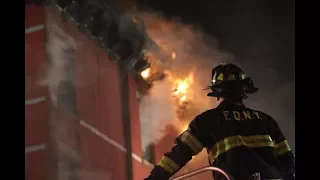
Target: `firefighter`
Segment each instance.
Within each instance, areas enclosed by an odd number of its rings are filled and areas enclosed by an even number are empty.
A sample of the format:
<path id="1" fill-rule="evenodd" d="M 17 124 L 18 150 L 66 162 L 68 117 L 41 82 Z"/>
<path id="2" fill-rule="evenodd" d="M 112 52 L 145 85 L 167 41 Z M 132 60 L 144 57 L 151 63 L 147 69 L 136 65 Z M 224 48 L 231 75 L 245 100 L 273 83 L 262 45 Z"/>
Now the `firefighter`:
<path id="1" fill-rule="evenodd" d="M 197 116 L 190 122 L 188 129 L 181 134 L 176 138 L 174 147 L 162 157 L 158 164 L 154 167 L 150 174 L 145 180 L 167 180 L 179 170 L 205 147 L 208 154 L 209 164 L 222 169 L 226 172 L 235 180 L 245 180 L 252 179 L 253 175 L 258 173 L 262 179 L 282 179 L 289 180 L 294 179 L 295 166 L 293 154 L 288 143 L 280 129 L 277 122 L 269 115 L 263 112 L 246 107 L 243 103 L 243 99 L 246 99 L 248 94 L 252 94 L 258 91 L 250 77 L 246 77 L 246 75 L 240 68 L 233 64 L 222 64 L 212 69 L 212 81 L 210 86 L 208 87 L 211 91 L 208 96 L 216 98 L 217 104 L 216 108 L 208 110 Z M 220 173 L 213 173 L 214 180 L 220 180 L 225 179 Z"/>

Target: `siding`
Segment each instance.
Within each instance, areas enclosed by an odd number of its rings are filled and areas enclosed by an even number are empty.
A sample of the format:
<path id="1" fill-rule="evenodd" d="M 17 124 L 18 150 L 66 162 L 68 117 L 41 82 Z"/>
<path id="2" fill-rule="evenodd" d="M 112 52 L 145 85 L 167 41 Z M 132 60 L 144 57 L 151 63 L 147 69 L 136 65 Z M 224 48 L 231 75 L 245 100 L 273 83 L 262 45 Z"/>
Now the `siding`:
<path id="1" fill-rule="evenodd" d="M 79 32 L 71 22 L 58 22 L 59 26 L 76 40 L 75 63 L 75 77 L 74 82 L 76 90 L 76 101 L 77 115 L 71 114 L 61 109 L 49 106 L 48 88 L 39 85 L 39 80 L 43 77 L 46 64 L 45 58 L 44 33 L 43 27 L 44 21 L 44 8 L 30 6 L 26 8 L 26 57 L 26 120 L 26 180 L 38 180 L 48 179 L 48 172 L 55 173 L 50 175 L 51 179 L 62 179 L 68 177 L 67 175 L 77 175 L 81 180 L 100 179 L 126 180 L 126 161 L 125 156 L 126 150 L 124 146 L 123 127 L 121 116 L 121 95 L 119 69 L 117 64 L 109 59 L 106 53 L 85 35 Z M 148 175 L 151 169 L 151 165 L 142 162 L 141 140 L 139 116 L 139 108 L 136 93 L 138 86 L 133 78 L 129 76 L 129 99 L 130 109 L 133 168 L 134 180 L 142 179 Z M 60 17 L 59 11 L 52 10 L 54 17 Z M 47 153 L 50 153 L 50 168 L 48 169 Z M 48 132 L 52 132 L 52 141 L 48 142 Z M 48 126 L 49 112 L 51 125 L 49 130 Z M 78 165 L 73 168 L 73 163 Z"/>
<path id="2" fill-rule="evenodd" d="M 26 17 L 25 18 L 25 95 L 25 165 L 25 172 L 26 180 L 43 180 L 47 179 L 47 158 L 48 152 L 47 148 L 48 140 L 48 120 L 49 116 L 48 112 L 48 88 L 44 86 L 39 86 L 39 80 L 43 77 L 45 64 L 44 37 L 44 9 L 40 7 L 30 6 L 25 6 Z"/>

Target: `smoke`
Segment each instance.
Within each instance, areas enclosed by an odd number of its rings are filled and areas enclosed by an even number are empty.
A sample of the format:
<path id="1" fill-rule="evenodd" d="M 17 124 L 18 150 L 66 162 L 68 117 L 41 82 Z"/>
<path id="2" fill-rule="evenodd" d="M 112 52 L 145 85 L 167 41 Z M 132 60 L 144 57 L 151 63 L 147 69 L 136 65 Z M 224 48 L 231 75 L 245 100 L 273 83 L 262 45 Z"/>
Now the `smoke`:
<path id="1" fill-rule="evenodd" d="M 50 59 L 49 61 L 50 63 L 48 67 L 48 72 L 46 77 L 41 83 L 48 86 L 51 98 L 53 104 L 57 105 L 57 94 L 59 86 L 62 82 L 67 81 L 71 81 L 68 70 L 68 66 L 71 62 L 70 61 L 72 57 L 72 53 L 76 47 L 75 46 L 75 42 L 73 38 L 64 33 L 65 32 L 56 25 L 50 24 L 47 29 L 48 34 L 47 49 L 47 54 Z"/>
<path id="2" fill-rule="evenodd" d="M 171 107 L 174 107 L 174 103 L 170 95 L 171 93 L 171 86 L 167 80 L 162 80 L 164 81 L 159 81 L 154 83 L 153 88 L 152 87 L 147 95 L 142 97 L 140 104 L 140 122 L 142 127 L 141 130 L 142 138 L 142 142 L 144 149 L 149 144 L 157 140 L 163 136 L 165 132 L 164 128 L 166 124 L 171 123 L 176 119 L 176 115 L 174 109 Z"/>
<path id="3" fill-rule="evenodd" d="M 114 174 L 110 171 L 98 172 L 93 167 L 92 159 L 81 157 L 81 144 L 79 130 L 79 117 L 76 116 L 75 103 L 75 92 L 69 89 L 81 86 L 87 86 L 94 81 L 92 78 L 87 78 L 92 74 L 91 66 L 78 59 L 77 63 L 73 62 L 76 57 L 76 50 L 83 48 L 83 42 L 76 41 L 73 37 L 76 35 L 72 34 L 68 34 L 68 27 L 65 22 L 63 22 L 57 9 L 48 7 L 46 10 L 46 51 L 48 59 L 48 64 L 46 76 L 39 82 L 40 85 L 48 87 L 51 100 L 51 105 L 53 105 L 50 112 L 50 135 L 55 147 L 51 155 L 56 158 L 53 163 L 57 162 L 58 167 L 57 179 L 63 180 L 66 179 L 76 179 L 80 177 L 86 179 L 112 179 Z M 74 74 L 80 75 L 81 81 L 76 81 Z M 83 56 L 87 55 L 85 50 L 81 55 Z M 85 165 L 87 167 L 80 167 L 80 165 Z M 88 76 L 87 72 L 91 72 Z"/>
<path id="4" fill-rule="evenodd" d="M 180 79 L 182 80 L 192 74 L 192 81 L 188 90 L 188 94 L 187 99 L 192 100 L 191 109 L 187 116 L 188 122 L 198 114 L 210 108 L 214 107 L 215 101 L 207 97 L 207 91 L 204 90 L 210 83 L 212 68 L 222 62 L 230 62 L 232 59 L 232 55 L 219 49 L 215 40 L 202 32 L 200 28 L 190 25 L 184 24 L 178 20 L 174 19 L 166 19 L 158 13 L 148 12 L 134 12 L 134 15 L 142 19 L 145 25 L 147 34 L 160 48 L 153 46 L 147 50 L 153 55 L 151 60 L 161 61 L 164 67 L 164 71 L 167 76 L 164 80 L 155 82 L 149 93 L 141 100 L 140 109 L 140 116 L 142 133 L 146 138 L 142 140 L 144 147 L 150 143 L 155 142 L 165 134 L 163 130 L 169 122 L 169 124 L 177 124 L 177 126 L 181 126 L 177 117 L 177 105 L 172 96 L 173 84 L 174 81 Z M 172 53 L 174 53 L 174 59 L 170 58 Z"/>
<path id="5" fill-rule="evenodd" d="M 170 77 L 178 78 L 185 78 L 191 71 L 193 74 L 193 82 L 189 89 L 188 98 L 192 100 L 192 106 L 194 110 L 188 117 L 189 121 L 198 114 L 208 109 L 215 107 L 215 101 L 211 98 L 206 97 L 207 92 L 203 90 L 210 82 L 211 71 L 213 67 L 223 62 L 233 63 L 244 69 L 248 76 L 251 76 L 256 84 L 261 89 L 258 93 L 251 96 L 245 102 L 247 106 L 268 113 L 277 120 L 286 135 L 290 134 L 289 142 L 294 146 L 294 115 L 290 110 L 294 109 L 294 104 L 290 103 L 294 97 L 294 83 L 286 81 L 281 75 L 267 64 L 262 62 L 246 61 L 240 61 L 231 54 L 219 48 L 219 45 L 216 39 L 206 34 L 197 26 L 182 23 L 179 19 L 168 19 L 158 13 L 147 11 L 137 11 L 133 13 L 144 21 L 147 33 L 162 49 L 161 54 L 156 46 L 148 49 L 155 56 L 157 60 L 165 64 L 165 72 L 169 72 Z M 163 133 L 162 129 L 169 123 L 173 123 L 178 119 L 164 119 L 166 118 L 175 117 L 174 114 L 167 116 L 167 112 L 175 112 L 176 106 L 173 102 L 167 101 L 160 102 L 156 101 L 149 102 L 151 98 L 162 97 L 165 99 L 172 99 L 172 87 L 158 85 L 162 83 L 170 85 L 170 78 L 167 78 L 153 86 L 146 98 L 141 100 L 141 115 L 140 115 L 144 137 L 148 137 L 143 144 L 155 142 L 162 137 Z M 175 54 L 175 59 L 168 58 L 173 51 Z M 170 90 L 162 89 L 166 87 L 170 88 Z M 155 125 L 149 126 L 150 122 Z M 149 103 L 149 107 L 144 105 Z"/>
<path id="6" fill-rule="evenodd" d="M 213 67 L 223 62 L 229 62 L 237 64 L 245 70 L 253 79 L 260 90 L 256 95 L 250 96 L 246 103 L 250 107 L 270 113 L 275 119 L 280 121 L 280 126 L 284 128 L 287 124 L 280 119 L 294 119 L 294 115 L 287 109 L 292 109 L 293 104 L 288 103 L 293 97 L 294 82 L 285 83 L 281 76 L 273 69 L 262 63 L 250 62 L 239 62 L 231 54 L 220 49 L 217 40 L 206 34 L 198 27 L 192 25 L 184 24 L 178 19 L 167 19 L 159 13 L 142 11 L 128 13 L 133 14 L 139 17 L 144 21 L 147 33 L 160 47 L 161 51 L 156 47 L 151 47 L 147 50 L 153 54 L 155 59 L 162 62 L 167 76 L 164 80 L 155 82 L 148 94 L 143 97 L 140 102 L 140 114 L 141 128 L 143 139 L 143 151 L 148 144 L 155 142 L 163 137 L 166 125 L 177 123 L 176 103 L 172 97 L 172 79 L 183 79 L 192 73 L 193 80 L 188 91 L 188 99 L 192 100 L 192 104 L 193 111 L 188 116 L 189 121 L 198 114 L 208 109 L 215 107 L 215 101 L 211 98 L 206 97 L 207 91 L 202 90 L 210 83 L 210 75 Z M 69 58 L 65 53 L 65 49 L 73 49 L 77 48 L 73 39 L 57 26 L 51 24 L 48 33 L 48 53 L 51 58 L 49 69 L 46 79 L 41 83 L 49 86 L 52 100 L 56 103 L 57 91 L 58 87 L 61 82 L 69 80 L 67 75 L 66 64 Z M 171 56 L 172 52 L 175 52 L 175 59 L 167 58 Z M 294 145 L 294 137 L 288 140 Z M 291 124 L 287 127 L 291 127 L 295 123 L 290 121 Z M 295 128 L 288 128 L 285 133 Z"/>
<path id="7" fill-rule="evenodd" d="M 46 76 L 41 80 L 40 84 L 49 88 L 49 92 L 51 105 L 53 105 L 50 111 L 50 135 L 52 146 L 56 148 L 50 155 L 55 158 L 53 164 L 57 163 L 58 172 L 56 178 L 61 180 L 66 179 L 69 177 L 77 176 L 78 165 L 77 163 L 80 159 L 79 149 L 74 147 L 80 146 L 75 138 L 76 136 L 75 124 L 69 122 L 77 122 L 74 116 L 68 117 L 71 115 L 66 107 L 61 106 L 61 93 L 65 94 L 66 89 L 62 89 L 62 84 L 68 84 L 72 83 L 71 68 L 73 64 L 73 53 L 76 48 L 75 40 L 67 34 L 64 31 L 60 26 L 61 21 L 51 9 L 47 7 L 46 12 L 46 51 L 48 60 L 48 64 Z"/>
<path id="8" fill-rule="evenodd" d="M 49 87 L 49 91 L 53 105 L 57 105 L 57 99 L 58 91 L 63 94 L 65 90 L 58 87 L 63 83 L 67 83 L 71 84 L 75 87 L 81 87 L 88 86 L 95 83 L 95 79 L 90 77 L 97 75 L 97 72 L 94 71 L 93 63 L 89 63 L 84 60 L 88 57 L 94 57 L 92 54 L 97 52 L 88 50 L 88 46 L 86 46 L 90 40 L 82 38 L 78 38 L 79 35 L 74 33 L 77 31 L 73 31 L 72 34 L 69 34 L 70 28 L 73 28 L 71 22 L 66 23 L 61 17 L 60 11 L 59 13 L 57 9 L 47 7 L 46 10 L 46 51 L 48 59 L 48 63 L 47 72 L 46 76 L 40 81 L 40 84 Z M 77 77 L 74 77 L 74 74 L 77 74 Z M 76 52 L 81 52 L 80 55 Z"/>

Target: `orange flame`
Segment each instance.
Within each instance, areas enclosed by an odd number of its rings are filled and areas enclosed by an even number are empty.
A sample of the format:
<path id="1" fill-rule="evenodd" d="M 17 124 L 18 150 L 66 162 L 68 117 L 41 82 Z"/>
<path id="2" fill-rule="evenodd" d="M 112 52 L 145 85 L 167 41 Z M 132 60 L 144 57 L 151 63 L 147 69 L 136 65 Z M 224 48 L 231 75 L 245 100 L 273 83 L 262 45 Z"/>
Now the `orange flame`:
<path id="1" fill-rule="evenodd" d="M 175 87 L 174 89 L 175 89 L 173 93 L 174 96 L 179 96 L 179 98 L 181 101 L 185 101 L 187 99 L 189 87 L 192 85 L 193 81 L 193 73 L 190 73 L 187 78 L 183 79 L 185 80 L 178 79 L 173 81 L 173 83 Z"/>
<path id="2" fill-rule="evenodd" d="M 150 68 L 147 68 L 147 69 L 141 72 L 141 76 L 145 79 L 147 79 L 150 75 Z"/>
<path id="3" fill-rule="evenodd" d="M 187 96 L 185 95 L 183 95 L 180 99 L 180 101 L 184 102 L 185 101 L 187 100 Z"/>

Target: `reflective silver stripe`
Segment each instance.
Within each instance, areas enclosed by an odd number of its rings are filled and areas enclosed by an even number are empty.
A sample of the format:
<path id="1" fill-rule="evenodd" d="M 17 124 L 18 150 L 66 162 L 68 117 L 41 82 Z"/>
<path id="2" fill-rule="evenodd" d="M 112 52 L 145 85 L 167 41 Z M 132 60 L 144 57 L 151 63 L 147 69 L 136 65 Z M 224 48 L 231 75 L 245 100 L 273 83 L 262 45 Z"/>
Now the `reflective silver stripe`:
<path id="1" fill-rule="evenodd" d="M 38 103 L 46 100 L 46 97 L 42 96 L 44 97 L 38 97 L 27 100 L 25 100 L 25 105 L 29 105 Z"/>
<path id="2" fill-rule="evenodd" d="M 33 26 L 26 28 L 25 29 L 25 34 L 29 34 L 30 33 L 39 31 L 44 29 L 44 24 L 40 24 L 40 25 Z"/>
<path id="3" fill-rule="evenodd" d="M 82 126 L 99 137 L 101 138 L 106 142 L 110 144 L 118 149 L 123 152 L 125 152 L 127 151 L 125 147 L 118 143 L 117 142 L 106 135 L 102 133 L 98 130 L 92 126 L 86 123 L 85 121 L 81 120 L 80 121 L 80 125 Z M 132 153 L 132 157 L 139 162 L 147 165 L 151 167 L 153 167 L 153 165 L 149 162 L 145 160 L 136 154 L 134 153 Z"/>
<path id="4" fill-rule="evenodd" d="M 39 145 L 34 145 L 26 147 L 25 148 L 25 154 L 28 153 L 37 151 L 42 150 L 44 150 L 46 148 L 46 144 L 37 144 Z"/>

